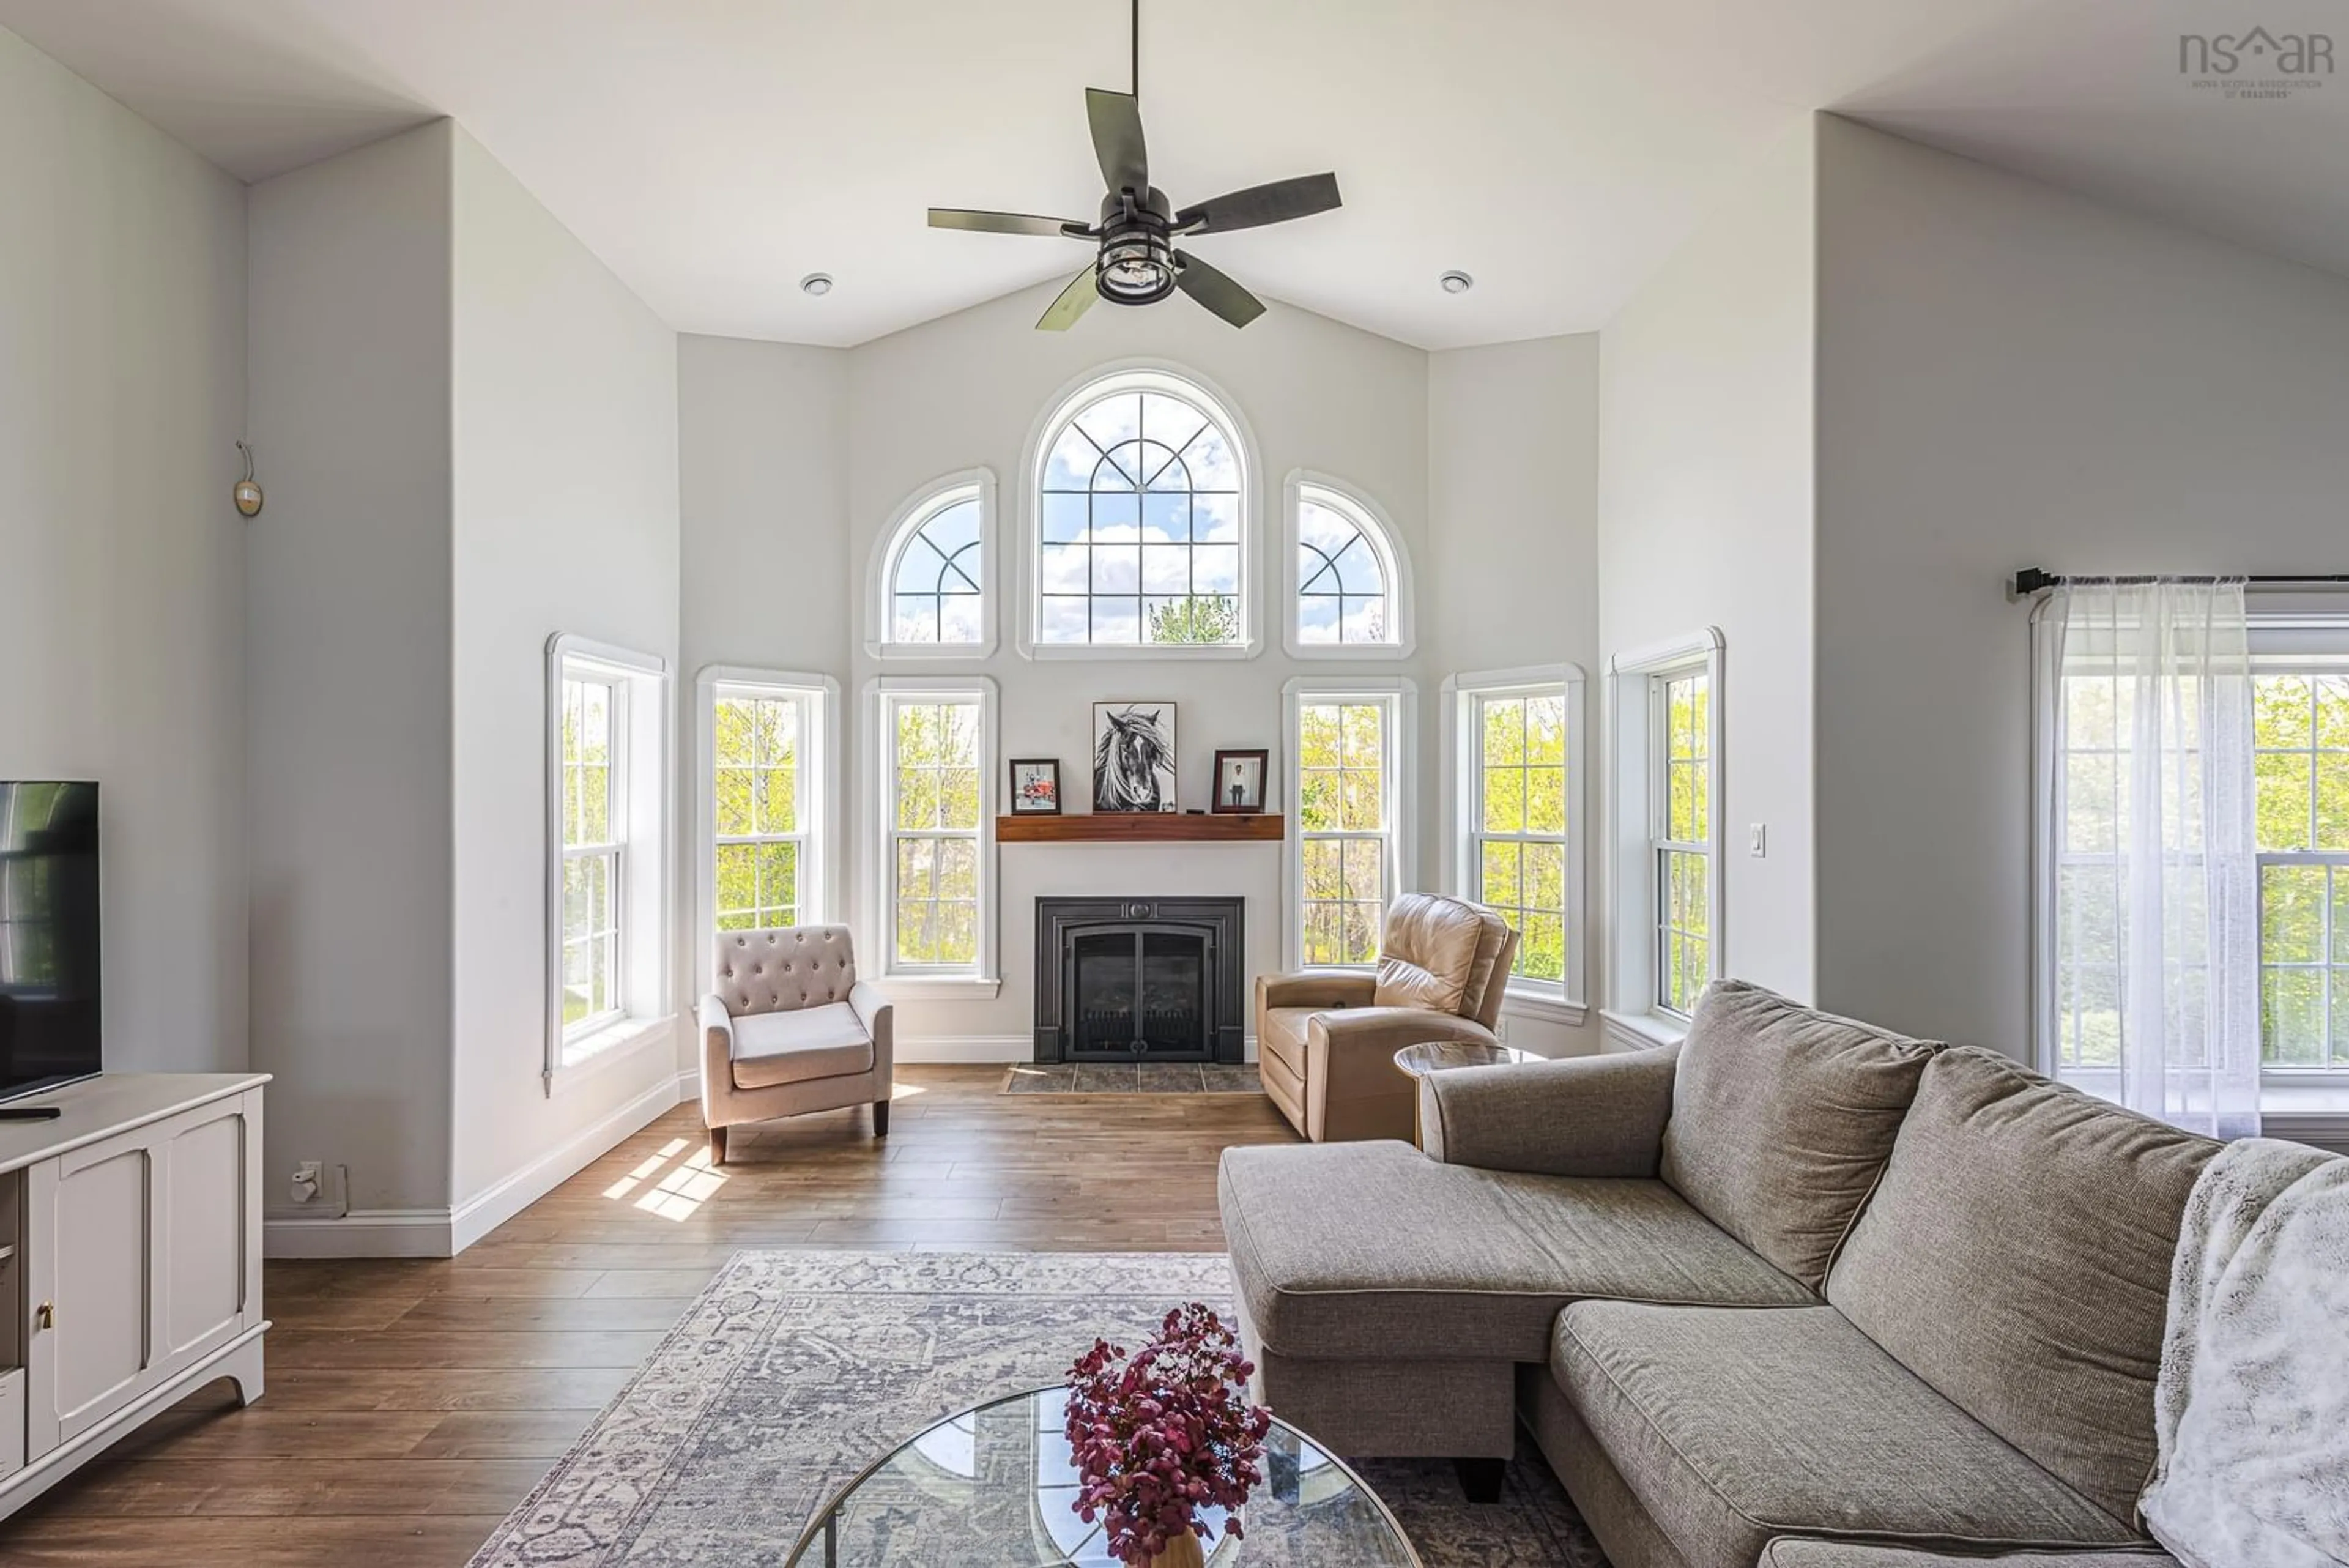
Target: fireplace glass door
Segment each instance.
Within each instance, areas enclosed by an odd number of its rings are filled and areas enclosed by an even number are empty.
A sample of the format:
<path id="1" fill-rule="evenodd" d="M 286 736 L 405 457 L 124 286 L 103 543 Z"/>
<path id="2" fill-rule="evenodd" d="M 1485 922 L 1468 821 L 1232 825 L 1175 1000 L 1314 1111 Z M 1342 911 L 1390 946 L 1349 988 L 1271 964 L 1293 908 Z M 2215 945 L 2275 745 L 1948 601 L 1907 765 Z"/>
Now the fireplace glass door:
<path id="1" fill-rule="evenodd" d="M 1207 1060 L 1211 1053 L 1210 949 L 1207 935 L 1198 929 L 1163 926 L 1094 927 L 1068 933 L 1063 971 L 1070 992 L 1064 1012 L 1071 1023 L 1070 1038 L 1077 1061 Z"/>

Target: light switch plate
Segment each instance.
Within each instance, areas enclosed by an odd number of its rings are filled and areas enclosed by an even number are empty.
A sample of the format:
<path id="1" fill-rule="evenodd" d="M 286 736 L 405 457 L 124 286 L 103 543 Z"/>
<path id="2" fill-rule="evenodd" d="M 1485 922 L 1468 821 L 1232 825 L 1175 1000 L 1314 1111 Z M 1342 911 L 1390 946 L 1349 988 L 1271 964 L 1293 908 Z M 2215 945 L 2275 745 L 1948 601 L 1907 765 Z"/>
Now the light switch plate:
<path id="1" fill-rule="evenodd" d="M 1749 854 L 1754 857 L 1764 857 L 1766 854 L 1766 824 L 1756 823 L 1749 825 Z"/>

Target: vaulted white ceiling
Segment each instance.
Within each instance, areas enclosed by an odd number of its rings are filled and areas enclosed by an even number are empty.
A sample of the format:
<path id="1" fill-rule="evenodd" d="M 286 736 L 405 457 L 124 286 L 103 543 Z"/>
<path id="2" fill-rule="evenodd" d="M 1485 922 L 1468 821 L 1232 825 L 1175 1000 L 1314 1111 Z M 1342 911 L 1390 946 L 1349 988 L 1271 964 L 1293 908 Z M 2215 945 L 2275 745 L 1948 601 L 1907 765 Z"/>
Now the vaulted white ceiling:
<path id="1" fill-rule="evenodd" d="M 2280 101 L 2239 101 L 2195 89 L 2176 72 L 2178 33 L 2251 25 L 2349 27 L 2344 0 L 1143 0 L 1142 93 L 1154 180 L 1180 203 L 1288 174 L 1335 170 L 1345 208 L 1289 225 L 1195 241 L 1199 254 L 1261 292 L 1412 343 L 1436 348 L 1594 328 L 1605 320 L 1763 145 L 1808 110 L 1825 107 L 2349 272 L 2349 78 Z M 240 177 L 260 179 L 442 113 L 454 116 L 673 326 L 684 330 L 850 345 L 1080 268 L 1088 253 L 1074 242 L 930 232 L 926 205 L 968 205 L 1092 218 L 1101 185 L 1087 143 L 1081 89 L 1126 85 L 1128 15 L 1123 0 L 0 0 L 0 21 Z M 1473 293 L 1447 296 L 1436 280 L 1454 266 L 1475 275 Z M 814 270 L 839 281 L 823 300 L 796 286 Z"/>

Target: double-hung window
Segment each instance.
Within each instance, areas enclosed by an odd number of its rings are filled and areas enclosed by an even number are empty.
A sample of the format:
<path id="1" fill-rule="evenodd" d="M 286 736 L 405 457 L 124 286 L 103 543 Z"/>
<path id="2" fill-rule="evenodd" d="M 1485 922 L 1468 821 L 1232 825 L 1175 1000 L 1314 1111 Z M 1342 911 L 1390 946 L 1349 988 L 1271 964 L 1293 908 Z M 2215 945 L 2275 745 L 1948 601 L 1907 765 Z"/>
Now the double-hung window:
<path id="1" fill-rule="evenodd" d="M 711 931 L 775 929 L 835 919 L 829 839 L 833 797 L 831 727 L 836 705 L 836 685 L 824 677 L 759 670 L 711 670 L 700 677 L 704 808 L 704 938 Z"/>
<path id="2" fill-rule="evenodd" d="M 1692 637 L 1616 657 L 1611 666 L 1612 777 L 1609 838 L 1614 909 L 1610 950 L 1610 1024 L 1622 1024 L 1635 1040 L 1673 1037 L 1685 1024 L 1706 986 L 1721 973 L 1723 641 L 1711 628 Z"/>
<path id="3" fill-rule="evenodd" d="M 624 826 L 626 774 L 624 759 L 615 755 L 614 739 L 626 724 L 626 689 L 622 680 L 581 670 L 565 673 L 562 684 L 562 1010 L 565 1042 L 594 1033 L 621 1016 L 621 898 L 627 868 Z"/>
<path id="4" fill-rule="evenodd" d="M 995 952 L 992 822 L 995 697 L 992 682 L 980 680 L 948 683 L 875 682 L 873 698 L 879 790 L 874 898 L 886 972 L 898 981 L 995 984 Z"/>
<path id="5" fill-rule="evenodd" d="M 1412 689 L 1406 680 L 1390 680 L 1352 682 L 1293 681 L 1288 689 L 1291 794 L 1297 805 L 1291 839 L 1290 961 L 1303 967 L 1356 968 L 1372 966 L 1379 958 L 1387 907 L 1408 882 L 1410 804 L 1404 797 L 1410 773 Z"/>
<path id="6" fill-rule="evenodd" d="M 2349 1106 L 2349 618 L 2254 612 L 2249 619 L 2249 777 L 2233 781 L 2249 796 L 2257 891 L 2256 984 L 2261 1113 L 2272 1129 L 2299 1137 L 2290 1118 L 2302 1113 L 2326 1119 L 2329 1137 Z M 2063 723 L 2042 723 L 2042 774 L 2044 881 L 2040 890 L 2040 1060 L 2057 1075 L 2102 1094 L 2122 1071 L 2132 921 L 2119 867 L 2139 837 L 2125 753 L 2144 726 L 2137 709 L 2147 683 L 2115 674 L 2105 660 L 2069 657 L 2064 669 L 2044 665 L 2043 680 L 2061 680 L 2061 693 L 2042 689 L 2043 713 L 2063 712 Z M 2182 749 L 2162 793 L 2221 789 L 2193 749 Z M 2183 896 L 2169 900 L 2163 918 L 2195 931 L 2206 919 L 2200 901 Z M 2199 1009 L 2224 978 L 2211 972 L 2185 988 L 2186 1005 Z M 2199 845 L 2176 853 L 2183 870 L 2199 867 Z M 2197 964 L 2203 943 L 2176 943 L 2183 963 Z M 2180 1036 L 2199 1040 L 2199 1012 L 2180 1022 Z"/>
<path id="7" fill-rule="evenodd" d="M 667 674 L 661 659 L 561 636 L 549 645 L 547 741 L 548 1082 L 562 1069 L 658 1030 L 671 1011 L 665 981 L 667 938 Z"/>
<path id="8" fill-rule="evenodd" d="M 1452 836 L 1450 886 L 1457 895 L 1493 907 L 1520 935 L 1508 986 L 1511 1003 L 1522 1011 L 1541 1012 L 1548 1003 L 1578 1022 L 1582 1002 L 1580 765 L 1582 685 L 1579 670 L 1557 666 L 1459 676 L 1446 682 L 1451 711 L 1446 800 Z"/>

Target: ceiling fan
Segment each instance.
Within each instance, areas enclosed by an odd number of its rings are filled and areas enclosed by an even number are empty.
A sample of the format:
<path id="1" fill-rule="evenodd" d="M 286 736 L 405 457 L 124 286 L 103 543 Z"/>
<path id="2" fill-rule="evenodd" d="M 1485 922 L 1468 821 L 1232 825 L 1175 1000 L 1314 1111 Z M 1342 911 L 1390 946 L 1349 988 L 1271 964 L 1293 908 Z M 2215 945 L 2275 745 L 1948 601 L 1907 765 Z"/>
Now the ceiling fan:
<path id="1" fill-rule="evenodd" d="M 1139 0 L 1133 0 L 1133 92 L 1087 88 L 1086 104 L 1092 140 L 1107 188 L 1096 223 L 998 212 L 930 208 L 927 222 L 934 228 L 1081 239 L 1098 245 L 1097 258 L 1068 285 L 1035 325 L 1040 330 L 1066 330 L 1099 298 L 1127 306 L 1154 304 L 1178 289 L 1236 327 L 1243 327 L 1265 311 L 1264 304 L 1237 282 L 1173 243 L 1186 236 L 1265 226 L 1334 209 L 1341 205 L 1336 177 L 1328 171 L 1251 187 L 1178 210 L 1151 183 L 1138 106 Z"/>

